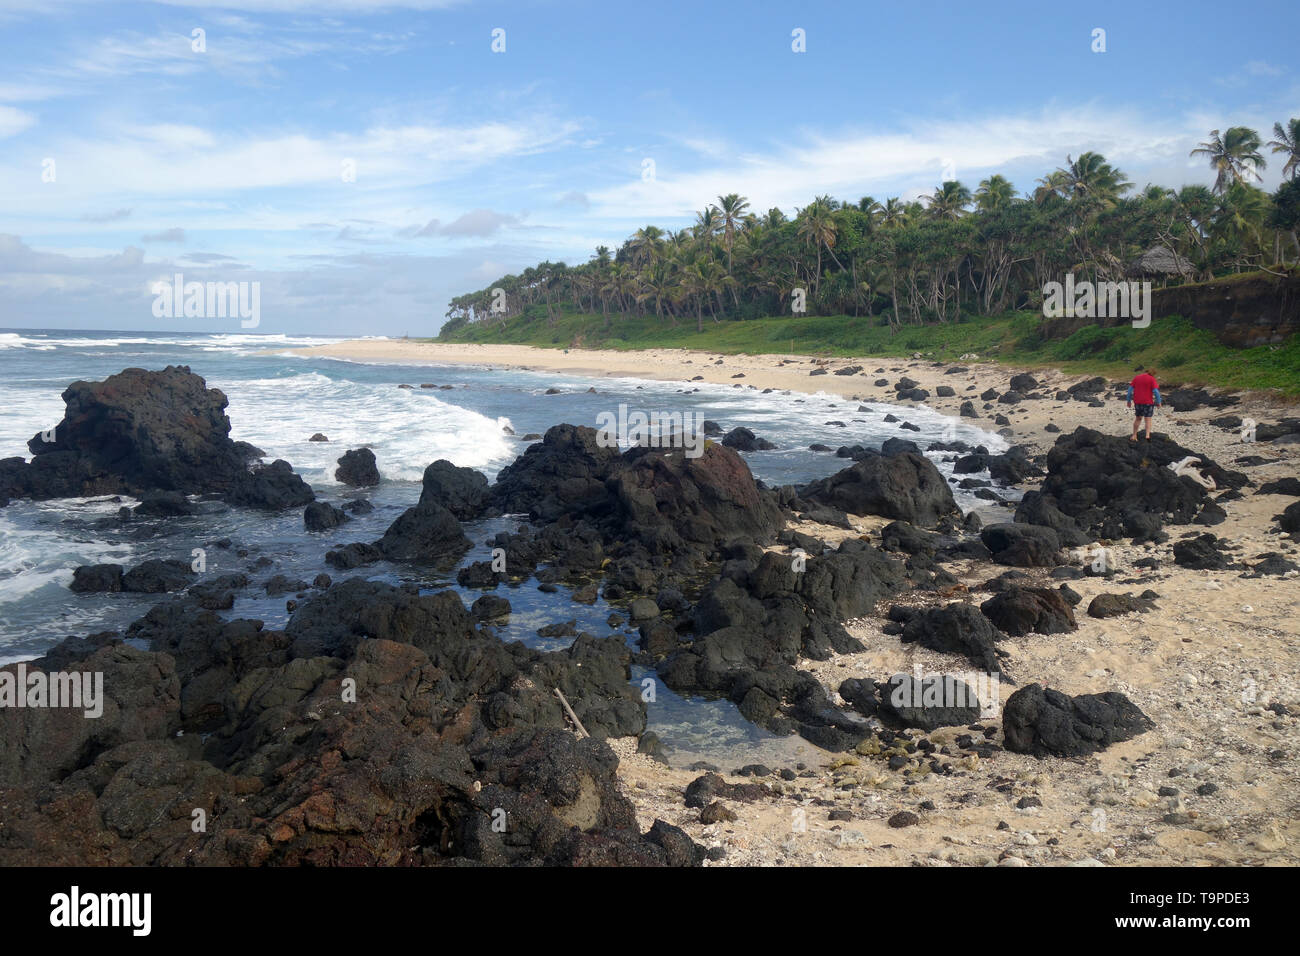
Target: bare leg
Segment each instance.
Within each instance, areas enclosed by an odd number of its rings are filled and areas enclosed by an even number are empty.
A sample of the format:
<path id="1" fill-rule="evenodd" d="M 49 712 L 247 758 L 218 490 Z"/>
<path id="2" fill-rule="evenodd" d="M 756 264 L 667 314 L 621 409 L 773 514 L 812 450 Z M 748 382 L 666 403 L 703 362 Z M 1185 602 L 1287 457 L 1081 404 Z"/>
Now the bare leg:
<path id="1" fill-rule="evenodd" d="M 1132 441 L 1136 441 L 1141 423 L 1141 417 L 1135 417 L 1133 424 L 1132 432 L 1130 440 Z"/>

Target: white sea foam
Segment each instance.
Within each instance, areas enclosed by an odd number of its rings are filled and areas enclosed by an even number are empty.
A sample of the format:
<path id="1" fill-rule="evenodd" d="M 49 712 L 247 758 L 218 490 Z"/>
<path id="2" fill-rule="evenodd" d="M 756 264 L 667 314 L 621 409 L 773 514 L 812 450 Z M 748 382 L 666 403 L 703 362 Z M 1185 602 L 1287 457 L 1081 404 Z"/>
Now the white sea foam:
<path id="1" fill-rule="evenodd" d="M 0 349 L 19 348 L 46 351 L 62 348 L 115 348 L 125 346 L 189 346 L 205 352 L 254 352 L 277 347 L 306 347 L 342 341 L 340 337 L 305 336 L 284 334 L 219 333 L 215 334 L 201 333 L 141 337 L 131 336 L 114 337 L 80 336 L 73 332 L 65 336 L 25 336 L 19 333 L 0 333 Z"/>
<path id="2" fill-rule="evenodd" d="M 72 580 L 73 570 L 79 565 L 108 562 L 121 563 L 131 554 L 131 548 L 99 541 L 86 540 L 86 535 L 72 535 L 56 521 L 64 516 L 75 515 L 87 518 L 116 512 L 123 502 L 87 499 L 67 499 L 53 502 L 13 504 L 0 511 L 0 617 L 7 604 L 15 603 L 47 585 L 65 586 Z"/>
<path id="3" fill-rule="evenodd" d="M 511 426 L 508 418 L 495 419 L 437 398 L 427 390 L 398 389 L 391 384 L 360 383 L 333 379 L 316 371 L 287 376 L 228 383 L 213 382 L 229 394 L 233 438 L 255 444 L 271 457 L 288 459 L 310 484 L 333 484 L 337 458 L 347 449 L 368 445 L 375 453 L 381 475 L 389 479 L 419 481 L 427 464 L 442 457 L 460 466 L 496 470 L 519 451 L 504 429 Z M 318 431 L 330 438 L 328 443 L 308 441 Z"/>

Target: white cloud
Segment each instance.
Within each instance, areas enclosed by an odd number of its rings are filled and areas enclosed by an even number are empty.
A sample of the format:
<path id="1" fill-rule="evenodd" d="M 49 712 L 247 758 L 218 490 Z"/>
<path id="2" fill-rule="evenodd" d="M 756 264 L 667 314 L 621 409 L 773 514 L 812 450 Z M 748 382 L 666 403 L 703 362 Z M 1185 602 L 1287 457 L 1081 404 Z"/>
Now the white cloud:
<path id="1" fill-rule="evenodd" d="M 185 240 L 185 229 L 177 227 L 172 227 L 157 233 L 145 235 L 141 237 L 141 241 L 148 243 L 183 243 Z"/>
<path id="2" fill-rule="evenodd" d="M 1281 68 L 1267 62 L 1258 60 L 1252 60 L 1247 63 L 1245 67 L 1246 72 L 1254 76 L 1261 76 L 1274 77 L 1283 75 L 1285 71 Z"/>
<path id="3" fill-rule="evenodd" d="M 106 223 L 119 221 L 129 217 L 132 210 L 128 208 L 121 208 L 107 212 L 85 213 L 80 217 L 82 221 L 97 223 Z"/>
<path id="4" fill-rule="evenodd" d="M 444 9 L 460 5 L 464 0 L 154 0 L 159 3 L 173 6 L 211 9 L 220 8 L 262 13 L 277 12 L 299 12 L 345 14 L 365 14 L 404 9 L 417 10 L 429 10 Z"/>
<path id="5" fill-rule="evenodd" d="M 35 125 L 36 119 L 33 115 L 13 107 L 0 105 L 0 139 L 15 135 Z"/>
<path id="6" fill-rule="evenodd" d="M 489 209 L 475 209 L 461 216 L 441 229 L 442 234 L 454 237 L 485 237 L 496 232 L 504 226 L 518 225 L 520 220 L 516 216 L 495 212 Z"/>
<path id="7" fill-rule="evenodd" d="M 303 133 L 247 135 L 172 124 L 118 128 L 102 138 L 64 138 L 43 146 L 40 153 L 19 159 L 11 153 L 0 159 L 0 197 L 13 202 L 11 213 L 26 207 L 33 213 L 49 210 L 45 196 L 33 197 L 28 185 L 45 154 L 57 159 L 61 194 L 95 201 L 107 197 L 216 197 L 264 188 L 323 187 L 340 190 L 395 189 L 451 179 L 508 158 L 529 155 L 558 147 L 576 128 L 577 124 L 540 117 L 516 122 L 491 121 L 475 125 L 414 125 L 316 137 Z M 355 161 L 356 183 L 343 182 L 343 160 Z M 335 201 L 346 199 L 341 191 Z"/>
<path id="8" fill-rule="evenodd" d="M 657 178 L 648 182 L 630 174 L 627 183 L 589 192 L 598 215 L 658 221 L 668 216 L 688 216 L 720 195 L 735 191 L 747 196 L 755 210 L 778 206 L 789 210 L 822 193 L 849 199 L 867 193 L 898 195 L 930 193 L 941 180 L 946 160 L 952 159 L 959 179 L 972 187 L 989 173 L 1017 166 L 1033 166 L 1037 177 L 1065 161 L 1067 155 L 1093 149 L 1128 171 L 1124 164 L 1146 165 L 1184 153 L 1203 132 L 1203 123 L 1192 117 L 1154 119 L 1135 110 L 1116 110 L 1086 105 L 1048 108 L 1031 113 L 996 115 L 975 119 L 930 118 L 912 123 L 906 132 L 884 133 L 853 131 L 834 135 L 820 131 L 798 134 L 764 152 L 731 150 L 731 161 L 677 173 L 672 162 L 657 162 Z M 1022 192 L 1033 186 L 1029 180 L 1015 183 Z"/>

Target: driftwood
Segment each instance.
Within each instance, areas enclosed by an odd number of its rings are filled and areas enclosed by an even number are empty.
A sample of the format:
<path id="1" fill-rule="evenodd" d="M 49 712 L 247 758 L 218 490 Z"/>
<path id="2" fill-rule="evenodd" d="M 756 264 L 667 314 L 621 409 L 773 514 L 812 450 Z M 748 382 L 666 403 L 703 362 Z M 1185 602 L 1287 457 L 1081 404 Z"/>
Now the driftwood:
<path id="1" fill-rule="evenodd" d="M 589 737 L 590 735 L 585 729 L 580 721 L 574 712 L 562 691 L 557 687 L 553 691 L 560 701 L 565 711 L 574 724 L 580 737 Z"/>

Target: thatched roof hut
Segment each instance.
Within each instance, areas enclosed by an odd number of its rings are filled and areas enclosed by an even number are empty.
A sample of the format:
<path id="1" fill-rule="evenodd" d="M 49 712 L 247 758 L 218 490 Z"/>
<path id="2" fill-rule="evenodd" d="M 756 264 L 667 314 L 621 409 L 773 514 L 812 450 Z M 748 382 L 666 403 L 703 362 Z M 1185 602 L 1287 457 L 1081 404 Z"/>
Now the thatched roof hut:
<path id="1" fill-rule="evenodd" d="M 1176 276 L 1188 279 L 1193 278 L 1194 272 L 1192 265 L 1188 260 L 1178 255 L 1164 245 L 1155 245 L 1131 262 L 1127 270 L 1130 276 L 1166 278 Z"/>

